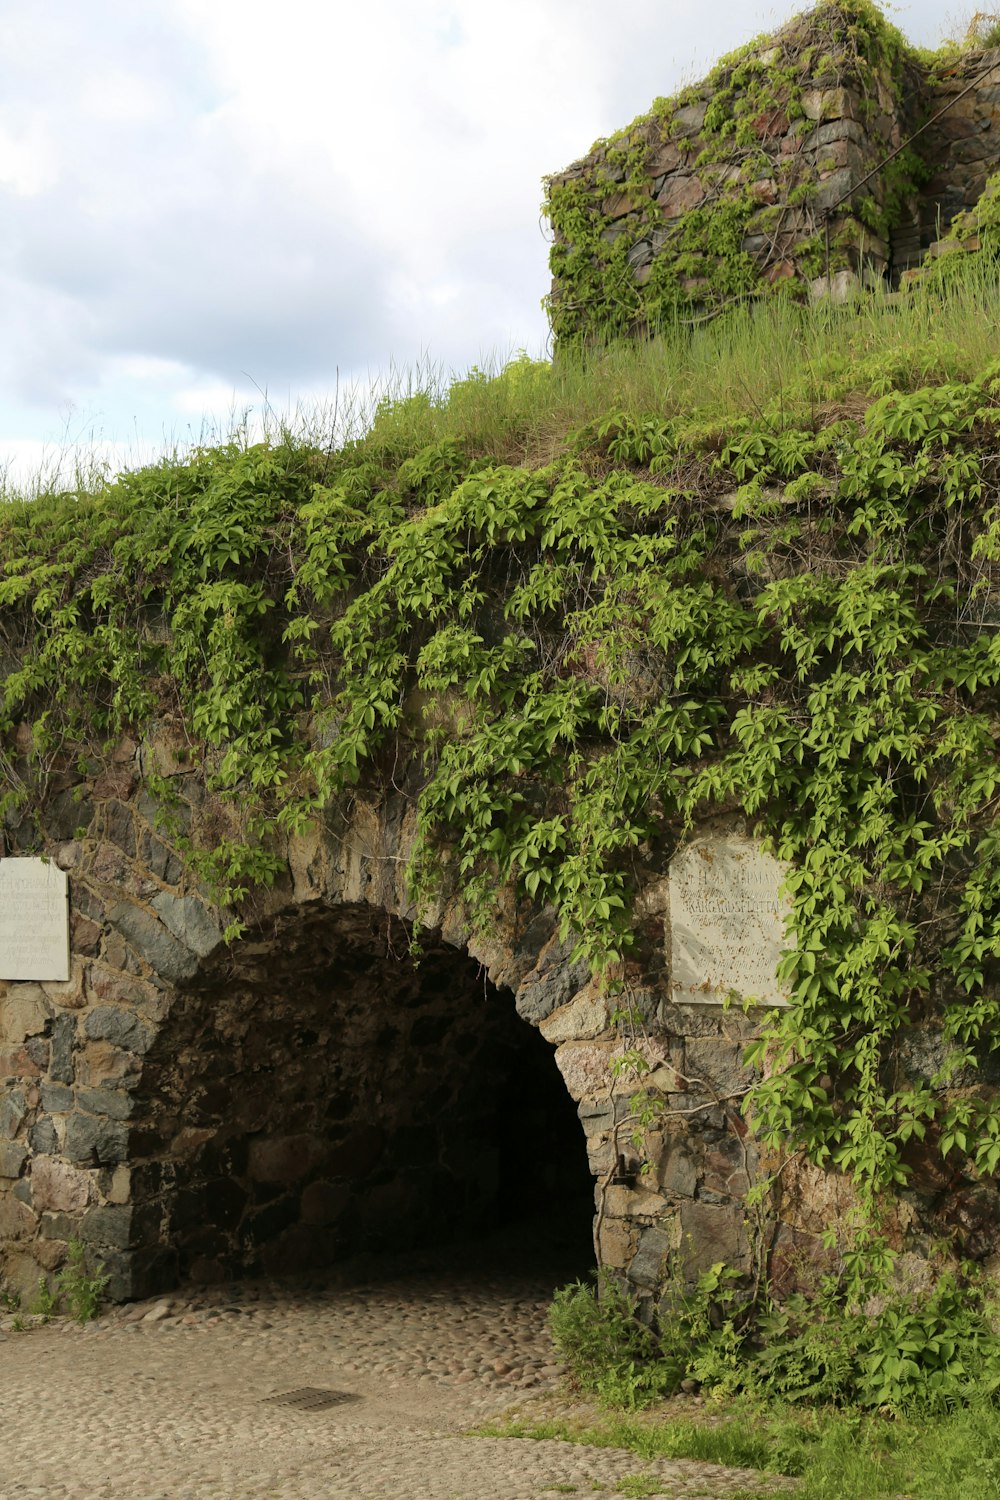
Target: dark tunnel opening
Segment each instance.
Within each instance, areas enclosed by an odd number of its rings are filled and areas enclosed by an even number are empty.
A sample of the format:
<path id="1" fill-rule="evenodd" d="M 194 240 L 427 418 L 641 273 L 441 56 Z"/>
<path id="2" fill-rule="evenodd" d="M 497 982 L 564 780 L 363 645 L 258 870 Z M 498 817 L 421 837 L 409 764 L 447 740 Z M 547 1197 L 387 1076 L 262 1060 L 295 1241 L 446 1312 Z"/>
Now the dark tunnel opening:
<path id="1" fill-rule="evenodd" d="M 593 1184 L 582 1127 L 545 1038 L 517 1015 L 511 993 L 495 988 L 470 956 L 439 941 L 428 941 L 414 964 L 404 924 L 366 906 L 297 910 L 248 935 L 179 995 L 144 1068 L 144 1118 L 132 1133 L 137 1214 L 156 1250 L 151 1280 L 160 1285 L 317 1270 L 352 1257 L 462 1243 L 507 1228 L 525 1268 L 538 1258 L 561 1258 L 575 1275 L 592 1265 Z"/>

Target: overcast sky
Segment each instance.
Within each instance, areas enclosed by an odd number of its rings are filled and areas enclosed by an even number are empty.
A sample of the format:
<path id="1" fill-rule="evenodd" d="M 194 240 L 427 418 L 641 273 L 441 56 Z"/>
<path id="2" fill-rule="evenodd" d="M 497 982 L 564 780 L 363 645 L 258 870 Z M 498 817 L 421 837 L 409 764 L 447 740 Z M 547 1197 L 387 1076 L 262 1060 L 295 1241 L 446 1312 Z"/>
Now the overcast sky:
<path id="1" fill-rule="evenodd" d="M 581 0 L 241 0 L 0 0 L 0 465 L 29 474 L 65 447 L 101 442 L 114 459 L 127 460 L 189 438 L 266 397 L 277 411 L 329 401 L 334 391 L 428 359 L 457 372 L 517 350 L 546 351 L 547 245 L 540 220 L 541 180 L 680 85 L 700 77 L 718 56 L 803 8 L 725 0 L 630 0 L 628 6 Z M 912 0 L 889 13 L 914 43 L 935 45 L 955 22 L 931 0 Z"/>

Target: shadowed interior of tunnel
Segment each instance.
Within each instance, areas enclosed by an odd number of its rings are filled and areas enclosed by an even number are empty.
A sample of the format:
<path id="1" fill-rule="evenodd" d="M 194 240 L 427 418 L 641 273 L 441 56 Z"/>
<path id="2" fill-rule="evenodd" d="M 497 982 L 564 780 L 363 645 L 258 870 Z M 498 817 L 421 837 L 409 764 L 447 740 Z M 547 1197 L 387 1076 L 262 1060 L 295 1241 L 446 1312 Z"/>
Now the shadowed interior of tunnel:
<path id="1" fill-rule="evenodd" d="M 142 1110 L 131 1132 L 135 1218 L 149 1285 L 312 1270 L 358 1254 L 453 1244 L 523 1221 L 526 1233 L 512 1236 L 525 1268 L 537 1258 L 561 1259 L 580 1272 L 592 1263 L 593 1186 L 582 1127 L 545 1038 L 517 1015 L 511 992 L 496 989 L 468 955 L 439 941 L 425 941 L 418 963 L 410 957 L 405 925 L 370 907 L 296 910 L 245 936 L 179 995 L 144 1068 Z"/>

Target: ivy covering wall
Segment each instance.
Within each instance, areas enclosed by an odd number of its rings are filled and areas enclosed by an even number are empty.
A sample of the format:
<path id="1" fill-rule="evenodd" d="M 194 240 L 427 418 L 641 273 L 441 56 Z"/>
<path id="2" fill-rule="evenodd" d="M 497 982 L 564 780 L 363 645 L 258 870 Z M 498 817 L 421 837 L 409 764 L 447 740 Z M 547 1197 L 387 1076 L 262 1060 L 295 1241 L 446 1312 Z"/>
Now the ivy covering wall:
<path id="1" fill-rule="evenodd" d="M 1000 851 L 998 746 L 1000 495 L 1000 366 L 977 377 L 821 407 L 794 400 L 721 424 L 615 412 L 574 432 L 545 467 L 498 463 L 449 437 L 407 452 L 378 421 L 370 438 L 332 455 L 292 442 L 225 446 L 123 476 L 102 490 L 0 507 L 0 760 L 9 853 L 45 848 L 48 798 L 78 759 L 93 771 L 121 737 L 169 721 L 239 818 L 239 836 L 186 845 L 191 868 L 238 917 L 244 897 L 280 867 L 280 840 L 360 784 L 378 790 L 408 776 L 419 806 L 420 838 L 411 874 L 417 898 L 430 899 L 445 861 L 483 923 L 501 884 L 554 907 L 597 973 L 627 988 L 631 898 L 696 818 L 740 808 L 793 870 L 794 934 L 782 970 L 795 1004 L 774 1017 L 759 1051 L 768 1071 L 750 1106 L 760 1136 L 846 1170 L 874 1197 L 909 1180 L 915 1142 L 986 1177 L 1000 1165 L 1000 1102 L 980 1066 L 1000 1041 Z M 934 1066 L 907 1070 L 908 1040 L 934 1035 Z M 167 785 L 147 766 L 147 783 L 171 816 Z"/>

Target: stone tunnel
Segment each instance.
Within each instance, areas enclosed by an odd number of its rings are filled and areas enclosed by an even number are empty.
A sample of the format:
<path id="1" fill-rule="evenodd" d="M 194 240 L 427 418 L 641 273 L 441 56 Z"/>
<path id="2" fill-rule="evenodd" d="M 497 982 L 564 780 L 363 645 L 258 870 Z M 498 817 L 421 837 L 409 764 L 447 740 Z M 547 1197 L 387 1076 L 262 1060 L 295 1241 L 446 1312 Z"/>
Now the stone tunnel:
<path id="1" fill-rule="evenodd" d="M 111 772 L 54 799 L 43 855 L 0 857 L 0 1153 L 0 1277 L 29 1292 L 61 1266 L 74 1239 L 106 1268 L 113 1298 L 141 1297 L 185 1281 L 311 1268 L 380 1249 L 448 1243 L 521 1221 L 529 1261 L 542 1220 L 578 1261 L 616 1268 L 647 1299 L 678 1262 L 688 1275 L 720 1259 L 747 1268 L 751 1254 L 743 1201 L 758 1163 L 739 1110 L 750 1077 L 741 1060 L 760 1005 L 780 1003 L 772 973 L 784 939 L 779 868 L 731 821 L 705 828 L 642 893 L 623 1024 L 620 997 L 604 995 L 558 933 L 552 912 L 500 898 L 500 917 L 487 936 L 474 935 L 461 901 L 445 897 L 417 930 L 403 875 L 412 829 L 412 803 L 355 803 L 346 815 L 287 845 L 287 868 L 235 942 L 157 820 L 157 805 L 143 785 L 138 748 L 124 746 Z M 210 794 L 188 766 L 176 769 L 181 805 L 203 811 Z M 816 1239 L 824 1224 L 806 1205 L 780 1232 L 792 1241 Z M 638 1124 L 633 1097 L 639 1085 L 661 1101 L 656 1120 Z M 728 1010 L 722 1002 L 741 984 L 753 1005 Z"/>

